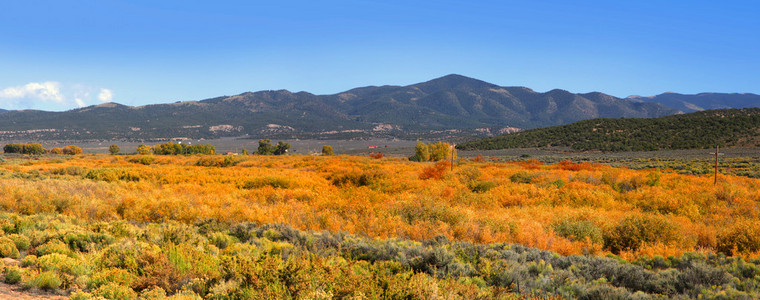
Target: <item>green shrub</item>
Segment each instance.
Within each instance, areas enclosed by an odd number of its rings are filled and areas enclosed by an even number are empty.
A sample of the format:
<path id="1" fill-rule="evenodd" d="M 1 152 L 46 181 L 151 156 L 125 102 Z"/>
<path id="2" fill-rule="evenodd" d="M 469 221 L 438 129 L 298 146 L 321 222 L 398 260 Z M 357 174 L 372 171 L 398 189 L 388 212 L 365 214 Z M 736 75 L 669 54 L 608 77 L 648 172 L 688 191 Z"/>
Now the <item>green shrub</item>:
<path id="1" fill-rule="evenodd" d="M 14 220 L 9 219 L 5 218 L 1 218 L 3 219 L 0 219 L 0 228 L 4 233 L 8 234 L 12 233 L 16 233 L 17 231 Z"/>
<path id="2" fill-rule="evenodd" d="M 143 235 L 144 240 L 145 240 L 156 245 L 164 245 L 170 243 L 177 245 L 184 244 L 198 245 L 202 243 L 206 240 L 205 237 L 198 233 L 197 227 L 181 223 L 171 222 L 172 223 L 151 224 Z"/>
<path id="3" fill-rule="evenodd" d="M 510 181 L 514 183 L 531 183 L 533 178 L 537 177 L 536 175 L 528 173 L 523 171 L 520 171 L 510 176 Z"/>
<path id="4" fill-rule="evenodd" d="M 29 249 L 30 245 L 30 239 L 24 235 L 14 234 L 13 234 L 6 236 L 14 242 L 17 249 L 21 251 L 24 251 Z"/>
<path id="5" fill-rule="evenodd" d="M 88 179 L 99 181 L 111 182 L 120 181 L 140 181 L 144 175 L 132 170 L 102 168 L 90 170 L 83 178 Z"/>
<path id="6" fill-rule="evenodd" d="M 115 170 L 109 169 L 93 169 L 88 172 L 84 177 L 84 178 L 98 181 L 113 182 L 118 180 L 119 174 Z"/>
<path id="7" fill-rule="evenodd" d="M 22 277 L 22 271 L 20 268 L 16 267 L 6 267 L 5 266 L 4 271 L 5 276 L 4 281 L 5 282 L 9 284 L 15 284 L 21 281 Z"/>
<path id="8" fill-rule="evenodd" d="M 602 230 L 592 222 L 588 220 L 583 220 L 565 219 L 553 224 L 552 228 L 557 235 L 575 241 L 582 241 L 588 238 L 594 243 L 601 244 L 603 241 L 603 237 Z"/>
<path id="9" fill-rule="evenodd" d="M 37 258 L 35 263 L 40 270 L 47 271 L 60 271 L 69 272 L 73 267 L 79 263 L 78 261 L 63 254 L 59 253 L 51 253 Z"/>
<path id="10" fill-rule="evenodd" d="M 133 163 L 137 163 L 145 165 L 150 165 L 154 163 L 155 163 L 156 159 L 154 156 L 138 156 L 140 157 L 136 157 L 129 159 L 129 162 Z"/>
<path id="11" fill-rule="evenodd" d="M 102 297 L 107 299 L 118 300 L 129 300 L 137 298 L 137 293 L 130 288 L 116 283 L 109 283 L 98 288 L 92 292 L 93 296 L 98 297 Z"/>
<path id="12" fill-rule="evenodd" d="M 28 267 L 36 265 L 37 261 L 37 257 L 36 255 L 28 254 L 30 255 L 26 255 L 21 261 L 21 266 L 24 267 Z"/>
<path id="13" fill-rule="evenodd" d="M 106 268 L 106 269 L 99 271 L 91 276 L 89 281 L 87 285 L 91 289 L 96 289 L 100 287 L 108 284 L 113 283 L 124 286 L 130 286 L 137 278 L 137 276 L 131 273 L 126 270 L 118 268 Z"/>
<path id="14" fill-rule="evenodd" d="M 720 252 L 729 255 L 748 254 L 760 250 L 760 223 L 744 221 L 742 222 L 738 222 L 725 230 L 718 235 L 716 248 Z"/>
<path id="15" fill-rule="evenodd" d="M 604 247 L 616 254 L 626 250 L 630 250 L 634 251 L 640 248 L 644 244 L 658 243 L 668 244 L 678 240 L 678 230 L 668 220 L 661 216 L 645 215 L 637 215 L 624 218 L 613 228 L 604 234 Z"/>
<path id="16" fill-rule="evenodd" d="M 109 245 L 115 241 L 115 238 L 109 234 L 105 233 L 94 233 L 88 232 L 81 230 L 83 231 L 75 231 L 67 232 L 63 237 L 63 242 L 68 245 L 70 249 L 85 252 L 105 246 Z"/>
<path id="17" fill-rule="evenodd" d="M 93 295 L 89 293 L 81 291 L 78 291 L 73 293 L 69 296 L 69 300 L 88 300 L 93 299 Z"/>
<path id="18" fill-rule="evenodd" d="M 165 290 L 159 287 L 155 286 L 152 288 L 146 289 L 140 292 L 139 299 L 144 300 L 154 300 L 165 299 L 167 298 Z"/>
<path id="19" fill-rule="evenodd" d="M 35 249 L 35 254 L 40 257 L 49 254 L 54 253 L 58 253 L 66 255 L 70 254 L 71 252 L 68 246 L 63 242 L 57 239 L 53 239 L 40 246 Z"/>
<path id="20" fill-rule="evenodd" d="M 24 286 L 29 288 L 34 287 L 44 290 L 53 290 L 61 286 L 62 282 L 57 273 L 50 271 L 46 271 L 38 274 L 29 280 L 31 281 L 25 283 Z"/>
<path id="21" fill-rule="evenodd" d="M 226 155 L 223 160 L 222 163 L 221 167 L 228 167 L 237 165 L 241 160 L 240 159 L 236 159 L 234 156 L 230 155 Z"/>
<path id="22" fill-rule="evenodd" d="M 256 189 L 261 188 L 265 186 L 269 186 L 278 189 L 287 189 L 292 187 L 293 183 L 289 179 L 281 177 L 268 176 L 266 177 L 262 177 L 249 180 L 240 186 L 240 188 L 245 189 Z"/>
<path id="23" fill-rule="evenodd" d="M 223 158 L 214 156 L 202 156 L 197 160 L 195 165 L 197 166 L 212 167 L 221 167 L 224 163 L 224 162 Z"/>
<path id="24" fill-rule="evenodd" d="M 19 256 L 19 252 L 14 242 L 10 238 L 6 237 L 2 237 L 1 239 L 0 237 L 0 256 L 3 257 L 17 258 Z"/>
<path id="25" fill-rule="evenodd" d="M 209 237 L 209 242 L 215 246 L 220 249 L 224 249 L 231 245 L 235 242 L 235 239 L 231 236 L 224 233 L 218 232 L 214 232 L 216 233 L 212 233 Z"/>
<path id="26" fill-rule="evenodd" d="M 469 186 L 470 190 L 477 193 L 484 193 L 497 186 L 497 184 L 491 181 L 474 181 L 476 182 L 472 182 Z"/>
<path id="27" fill-rule="evenodd" d="M 196 162 L 196 166 L 213 167 L 226 167 L 235 166 L 243 160 L 231 155 L 227 155 L 223 157 L 213 156 L 206 156 L 199 158 Z"/>
<path id="28" fill-rule="evenodd" d="M 69 166 L 61 168 L 53 169 L 49 172 L 54 175 L 65 175 L 80 176 L 83 174 L 85 174 L 86 168 L 81 166 Z"/>
<path id="29" fill-rule="evenodd" d="M 340 187 L 353 186 L 357 187 L 364 186 L 368 186 L 373 184 L 383 178 L 385 178 L 386 174 L 378 171 L 371 171 L 356 172 L 342 173 L 335 173 L 330 175 L 327 179 L 330 180 L 333 185 Z"/>

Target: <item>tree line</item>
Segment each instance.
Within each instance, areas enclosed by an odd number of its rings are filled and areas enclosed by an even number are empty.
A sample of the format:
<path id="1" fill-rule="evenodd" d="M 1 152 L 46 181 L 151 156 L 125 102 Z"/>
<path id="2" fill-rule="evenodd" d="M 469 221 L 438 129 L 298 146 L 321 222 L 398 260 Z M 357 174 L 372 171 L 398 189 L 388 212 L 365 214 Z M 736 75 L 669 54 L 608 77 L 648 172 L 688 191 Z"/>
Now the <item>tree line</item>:
<path id="1" fill-rule="evenodd" d="M 216 153 L 215 145 L 207 144 L 199 144 L 193 145 L 170 142 L 160 144 L 149 147 L 146 145 L 139 145 L 136 151 L 140 154 L 148 154 L 152 152 L 157 155 L 189 155 L 202 154 L 211 155 Z"/>
<path id="2" fill-rule="evenodd" d="M 69 155 L 74 155 L 83 153 L 80 147 L 74 145 L 70 145 L 63 147 L 56 147 L 49 149 L 45 149 L 41 144 L 37 143 L 22 144 L 20 143 L 9 143 L 11 144 L 6 144 L 3 148 L 4 153 L 11 154 L 16 154 L 39 155 L 46 154 Z"/>

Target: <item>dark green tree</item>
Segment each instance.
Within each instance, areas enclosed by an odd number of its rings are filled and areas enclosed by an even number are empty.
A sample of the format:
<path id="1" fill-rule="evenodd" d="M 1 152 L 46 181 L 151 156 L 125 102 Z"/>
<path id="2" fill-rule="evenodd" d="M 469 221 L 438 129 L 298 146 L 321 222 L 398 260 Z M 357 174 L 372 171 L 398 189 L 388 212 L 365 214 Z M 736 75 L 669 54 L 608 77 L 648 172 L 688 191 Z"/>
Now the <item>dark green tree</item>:
<path id="1" fill-rule="evenodd" d="M 24 145 L 22 144 L 6 144 L 3 149 L 4 151 L 4 153 L 22 153 L 24 148 Z"/>
<path id="2" fill-rule="evenodd" d="M 111 155 L 115 155 L 119 153 L 120 151 L 120 147 L 118 145 L 114 144 L 111 144 L 109 148 L 109 153 L 110 151 Z"/>
<path id="3" fill-rule="evenodd" d="M 332 146 L 326 145 L 325 144 L 322 148 L 322 155 L 329 156 L 335 155 L 334 154 Z"/>
<path id="4" fill-rule="evenodd" d="M 292 148 L 290 147 L 292 146 L 288 143 L 281 141 L 279 141 L 274 151 L 274 155 L 282 155 L 288 152 L 288 149 Z"/>
<path id="5" fill-rule="evenodd" d="M 257 151 L 258 154 L 263 155 L 270 155 L 274 154 L 275 150 L 275 147 L 271 144 L 271 140 L 267 139 L 260 139 L 259 141 L 259 145 Z"/>

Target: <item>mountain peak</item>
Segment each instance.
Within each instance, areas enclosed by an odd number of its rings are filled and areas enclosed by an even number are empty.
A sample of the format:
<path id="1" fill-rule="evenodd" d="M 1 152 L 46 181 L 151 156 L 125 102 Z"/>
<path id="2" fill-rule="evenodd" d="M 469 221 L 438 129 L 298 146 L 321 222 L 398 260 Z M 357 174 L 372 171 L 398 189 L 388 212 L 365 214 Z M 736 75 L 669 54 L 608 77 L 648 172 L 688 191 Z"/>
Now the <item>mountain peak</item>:
<path id="1" fill-rule="evenodd" d="M 103 108 L 115 108 L 113 107 L 121 106 L 120 104 L 113 102 L 105 102 L 107 103 L 102 103 L 94 106 L 94 107 Z"/>
<path id="2" fill-rule="evenodd" d="M 432 93 L 439 90 L 450 89 L 476 89 L 497 87 L 496 85 L 480 80 L 457 74 L 450 74 L 445 76 L 441 77 L 425 82 L 413 85 L 410 87 L 415 87 L 428 93 Z"/>

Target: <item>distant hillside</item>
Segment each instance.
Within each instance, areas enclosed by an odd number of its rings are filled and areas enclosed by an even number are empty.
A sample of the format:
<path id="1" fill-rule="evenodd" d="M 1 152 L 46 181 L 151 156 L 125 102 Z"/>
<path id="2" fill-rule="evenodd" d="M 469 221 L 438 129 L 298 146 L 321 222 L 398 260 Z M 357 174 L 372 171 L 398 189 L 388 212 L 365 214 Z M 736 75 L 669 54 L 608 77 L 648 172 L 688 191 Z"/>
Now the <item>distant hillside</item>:
<path id="1" fill-rule="evenodd" d="M 489 138 L 457 145 L 457 148 L 465 150 L 484 150 L 559 146 L 569 147 L 578 150 L 625 151 L 642 151 L 666 149 L 689 149 L 712 148 L 716 145 L 732 147 L 741 146 L 760 147 L 760 108 L 734 109 L 712 110 L 686 114 L 644 119 L 596 119 L 580 121 L 572 124 L 531 130 Z"/>
<path id="2" fill-rule="evenodd" d="M 751 108 L 760 107 L 760 95 L 748 93 L 702 93 L 694 95 L 687 95 L 675 93 L 665 93 L 659 95 L 650 97 L 632 96 L 628 97 L 629 100 L 655 103 L 659 103 L 669 107 L 677 109 L 687 113 L 698 111 L 715 109 L 738 108 Z"/>
<path id="3" fill-rule="evenodd" d="M 0 120 L 0 140 L 19 139 L 148 139 L 182 137 L 195 138 L 212 138 L 228 136 L 242 136 L 280 138 L 337 138 L 374 137 L 420 138 L 462 136 L 489 136 L 520 129 L 559 125 L 592 118 L 634 118 L 663 116 L 679 112 L 660 104 L 626 100 L 600 93 L 575 94 L 562 90 L 539 93 L 525 87 L 502 87 L 482 81 L 458 75 L 448 75 L 431 81 L 407 86 L 374 86 L 359 88 L 332 95 L 316 95 L 305 92 L 293 93 L 285 90 L 253 92 L 198 101 L 190 101 L 133 107 L 110 103 L 62 112 L 49 112 L 29 110 L 6 112 Z"/>

